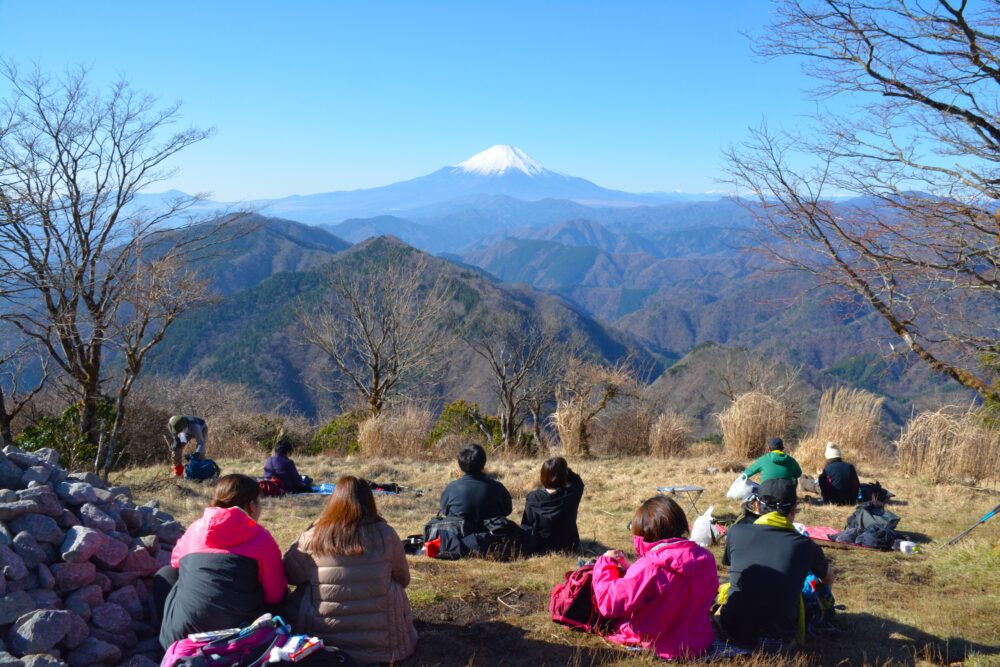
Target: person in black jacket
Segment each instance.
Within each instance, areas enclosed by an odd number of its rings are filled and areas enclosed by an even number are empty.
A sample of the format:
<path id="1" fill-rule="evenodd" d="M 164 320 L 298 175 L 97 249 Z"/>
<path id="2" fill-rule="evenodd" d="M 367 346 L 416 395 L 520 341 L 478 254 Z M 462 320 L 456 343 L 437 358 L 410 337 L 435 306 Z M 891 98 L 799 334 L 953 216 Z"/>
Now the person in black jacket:
<path id="1" fill-rule="evenodd" d="M 542 465 L 540 479 L 542 487 L 530 493 L 527 497 L 521 523 L 523 529 L 531 531 L 537 538 L 536 550 L 539 554 L 551 551 L 576 551 L 581 546 L 577 526 L 577 516 L 584 489 L 584 484 L 581 478 L 569 468 L 566 460 L 561 457 L 554 457 L 546 460 Z"/>
<path id="2" fill-rule="evenodd" d="M 507 517 L 513 510 L 511 495 L 501 483 L 485 476 L 483 472 L 486 462 L 486 451 L 478 444 L 468 444 L 458 453 L 458 464 L 464 475 L 446 486 L 440 497 L 439 516 L 461 518 L 465 521 L 464 533 L 472 533 L 482 531 L 486 520 L 501 517 Z"/>
<path id="3" fill-rule="evenodd" d="M 852 505 L 857 503 L 860 484 L 856 469 L 852 464 L 843 461 L 841 452 L 838 446 L 832 442 L 828 442 L 825 451 L 825 466 L 818 474 L 818 478 L 814 480 L 806 477 L 801 478 L 800 485 L 804 490 L 820 494 L 825 502 L 840 505 Z"/>

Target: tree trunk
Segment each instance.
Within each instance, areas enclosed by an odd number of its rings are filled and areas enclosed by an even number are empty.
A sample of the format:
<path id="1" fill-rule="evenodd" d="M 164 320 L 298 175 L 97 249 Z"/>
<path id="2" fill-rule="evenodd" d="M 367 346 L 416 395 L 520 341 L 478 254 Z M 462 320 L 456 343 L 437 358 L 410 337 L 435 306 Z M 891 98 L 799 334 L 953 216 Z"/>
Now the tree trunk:
<path id="1" fill-rule="evenodd" d="M 11 429 L 11 416 L 7 413 L 6 402 L 6 398 L 1 386 L 0 388 L 0 447 L 4 447 L 9 445 L 13 445 L 13 439 Z"/>
<path id="2" fill-rule="evenodd" d="M 528 408 L 533 422 L 532 431 L 536 449 L 541 450 L 542 446 L 540 416 L 540 408 L 533 405 Z"/>
<path id="3" fill-rule="evenodd" d="M 95 382 L 89 382 L 83 386 L 80 410 L 80 432 L 88 443 L 96 447 L 100 447 L 100 431 L 99 414 L 101 398 L 99 384 Z"/>
<path id="4" fill-rule="evenodd" d="M 124 422 L 125 414 L 125 397 L 121 394 L 116 398 L 115 413 L 115 417 L 103 456 L 103 460 L 99 458 L 96 460 L 97 465 L 95 472 L 99 473 L 104 481 L 107 482 L 114 459 L 117 452 L 121 429 Z"/>

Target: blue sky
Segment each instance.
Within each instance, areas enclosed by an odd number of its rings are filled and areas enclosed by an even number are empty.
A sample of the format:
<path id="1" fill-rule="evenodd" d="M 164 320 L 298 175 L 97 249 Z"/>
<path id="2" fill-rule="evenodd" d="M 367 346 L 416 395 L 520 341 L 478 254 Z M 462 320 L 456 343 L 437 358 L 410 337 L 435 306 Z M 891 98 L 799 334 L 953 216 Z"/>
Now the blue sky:
<path id="1" fill-rule="evenodd" d="M 810 84 L 793 60 L 765 62 L 754 56 L 742 31 L 761 31 L 773 7 L 762 0 L 720 0 L 704 3 L 642 2 L 156 2 L 0 0 L 0 57 L 56 72 L 75 64 L 89 65 L 97 81 L 122 76 L 164 101 L 181 100 L 186 121 L 216 128 L 217 135 L 178 157 L 179 174 L 167 186 L 189 191 L 211 191 L 219 199 L 272 197 L 375 186 L 422 175 L 498 143 L 514 144 L 548 167 L 618 189 L 702 192 L 720 188 L 721 150 L 765 117 L 771 125 L 802 126 L 815 106 L 806 94 Z"/>

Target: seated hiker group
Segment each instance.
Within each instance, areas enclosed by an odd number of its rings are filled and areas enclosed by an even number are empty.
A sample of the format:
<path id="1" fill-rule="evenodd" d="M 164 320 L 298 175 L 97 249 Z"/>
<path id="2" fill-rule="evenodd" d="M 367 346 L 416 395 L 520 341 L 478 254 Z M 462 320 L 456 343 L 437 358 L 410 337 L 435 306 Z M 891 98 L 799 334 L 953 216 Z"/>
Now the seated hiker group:
<path id="1" fill-rule="evenodd" d="M 379 514 L 369 482 L 353 476 L 340 477 L 319 516 L 282 555 L 274 537 L 258 522 L 261 512 L 261 487 L 254 478 L 235 474 L 219 478 L 211 505 L 187 530 L 173 550 L 171 564 L 157 572 L 153 596 L 161 615 L 160 641 L 164 648 L 189 635 L 245 625 L 265 611 L 278 612 L 298 632 L 316 636 L 363 664 L 401 661 L 413 653 L 417 639 L 406 591 L 411 578 L 402 539 Z M 835 503 L 857 498 L 858 478 L 853 466 L 843 462 L 835 445 L 827 446 L 827 463 L 818 480 L 806 479 L 779 439 L 771 439 L 768 452 L 745 471 L 748 477 L 761 473 L 757 494 L 759 513 L 750 521 L 736 523 L 728 532 L 722 564 L 730 566 L 729 581 L 720 588 L 715 558 L 709 550 L 684 537 L 689 531 L 688 517 L 673 499 L 658 494 L 639 505 L 629 525 L 637 559 L 630 563 L 621 551 L 609 550 L 588 565 L 590 603 L 602 622 L 592 628 L 613 643 L 650 650 L 663 659 L 695 658 L 722 644 L 750 649 L 779 650 L 802 638 L 804 621 L 803 586 L 822 586 L 828 593 L 834 574 L 820 547 L 793 527 L 798 505 L 797 481 Z M 457 456 L 462 476 L 448 484 L 441 494 L 439 513 L 425 529 L 427 550 L 436 539 L 438 556 L 458 557 L 476 553 L 504 557 L 580 549 L 577 515 L 585 484 L 561 456 L 545 460 L 540 470 L 540 487 L 527 496 L 520 526 L 509 521 L 513 499 L 502 483 L 485 475 L 486 453 L 479 445 L 466 445 Z M 269 473 L 282 480 L 288 490 L 310 487 L 289 458 L 290 448 L 280 442 L 266 466 Z M 553 619 L 555 614 L 557 587 L 553 592 Z"/>

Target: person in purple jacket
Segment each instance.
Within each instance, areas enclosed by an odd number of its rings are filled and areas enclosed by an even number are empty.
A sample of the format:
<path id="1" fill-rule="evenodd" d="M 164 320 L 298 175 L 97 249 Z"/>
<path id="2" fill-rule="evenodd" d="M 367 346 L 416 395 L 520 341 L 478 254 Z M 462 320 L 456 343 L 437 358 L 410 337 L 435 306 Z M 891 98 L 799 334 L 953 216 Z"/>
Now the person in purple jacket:
<path id="1" fill-rule="evenodd" d="M 289 456 L 293 448 L 291 443 L 287 438 L 281 437 L 274 447 L 273 454 L 266 460 L 264 468 L 264 477 L 281 481 L 287 493 L 307 493 L 312 491 L 312 482 L 309 477 L 300 475 L 293 460 Z"/>

